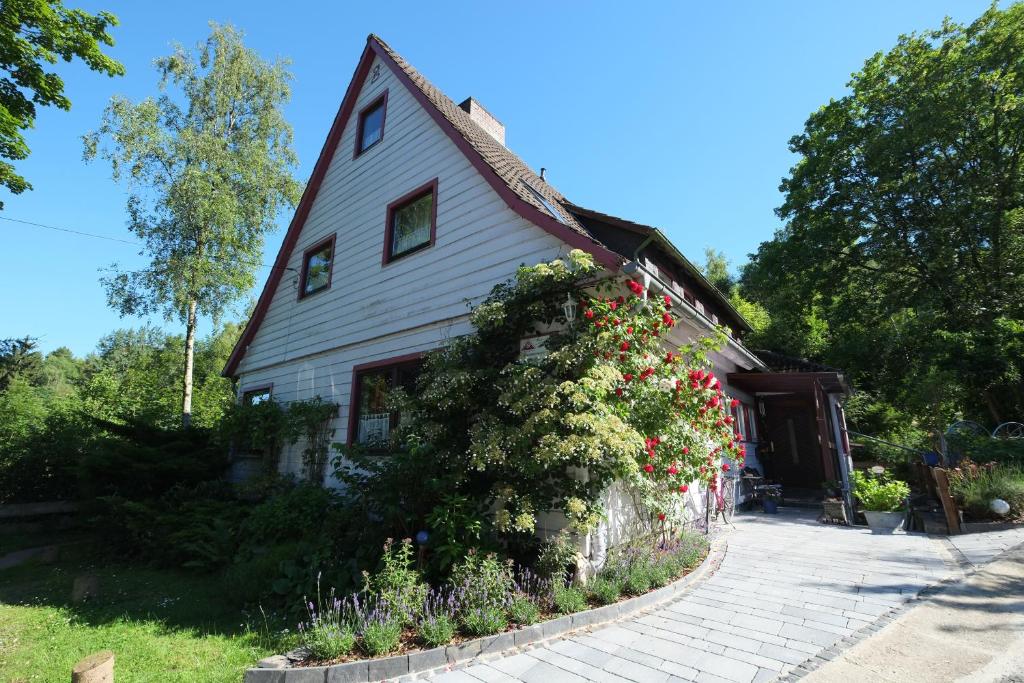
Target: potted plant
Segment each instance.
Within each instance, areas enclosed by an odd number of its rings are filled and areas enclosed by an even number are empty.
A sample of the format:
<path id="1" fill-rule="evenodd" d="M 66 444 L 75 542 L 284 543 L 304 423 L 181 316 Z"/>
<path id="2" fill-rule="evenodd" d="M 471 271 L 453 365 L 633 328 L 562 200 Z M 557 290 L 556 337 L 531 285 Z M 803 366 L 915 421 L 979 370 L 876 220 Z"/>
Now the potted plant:
<path id="1" fill-rule="evenodd" d="M 893 532 L 902 526 L 905 516 L 902 509 L 909 494 L 909 487 L 905 482 L 893 479 L 883 468 L 873 468 L 870 473 L 856 471 L 852 472 L 853 494 L 860 504 L 869 528 L 881 531 Z"/>
<path id="2" fill-rule="evenodd" d="M 777 485 L 766 485 L 762 492 L 762 508 L 764 513 L 771 514 L 778 514 L 778 507 L 782 501 L 782 493 L 781 486 Z"/>

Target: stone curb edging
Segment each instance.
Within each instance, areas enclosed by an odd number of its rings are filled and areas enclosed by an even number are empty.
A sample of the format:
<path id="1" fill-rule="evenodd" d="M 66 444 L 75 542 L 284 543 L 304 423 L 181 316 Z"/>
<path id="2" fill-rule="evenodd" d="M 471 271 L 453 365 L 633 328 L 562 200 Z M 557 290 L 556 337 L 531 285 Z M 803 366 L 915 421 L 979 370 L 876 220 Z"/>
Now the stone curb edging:
<path id="1" fill-rule="evenodd" d="M 915 595 L 907 598 L 884 613 L 870 624 L 861 628 L 801 663 L 786 675 L 777 679 L 778 683 L 792 683 L 803 678 L 822 666 L 834 660 L 849 648 L 874 635 L 917 605 L 926 601 L 950 587 L 960 583 L 979 571 L 987 565 L 998 560 L 1022 544 L 1008 548 L 980 566 L 971 564 L 946 536 L 930 535 L 932 539 L 940 543 L 948 554 L 943 558 L 950 574 L 934 583 L 925 587 Z"/>
<path id="2" fill-rule="evenodd" d="M 566 615 L 517 630 L 403 655 L 317 667 L 269 668 L 283 664 L 282 655 L 262 660 L 268 668 L 250 668 L 245 671 L 244 683 L 366 683 L 430 672 L 437 673 L 470 665 L 480 658 L 490 658 L 501 653 L 531 649 L 542 642 L 563 636 L 567 633 L 616 621 L 673 600 L 694 584 L 707 578 L 717 570 L 725 556 L 727 545 L 723 538 L 712 540 L 709 551 L 702 563 L 687 575 L 664 587 L 617 603 Z"/>

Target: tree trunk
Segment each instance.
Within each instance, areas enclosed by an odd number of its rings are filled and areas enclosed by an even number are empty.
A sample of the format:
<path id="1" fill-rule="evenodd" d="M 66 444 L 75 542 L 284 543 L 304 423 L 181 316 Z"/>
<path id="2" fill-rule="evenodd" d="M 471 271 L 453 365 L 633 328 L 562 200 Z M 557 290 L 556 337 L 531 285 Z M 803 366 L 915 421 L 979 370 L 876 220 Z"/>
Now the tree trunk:
<path id="1" fill-rule="evenodd" d="M 193 300 L 189 302 L 187 319 L 183 387 L 182 423 L 184 428 L 188 429 L 191 425 L 193 383 L 194 353 L 195 333 L 197 322 L 197 302 Z"/>

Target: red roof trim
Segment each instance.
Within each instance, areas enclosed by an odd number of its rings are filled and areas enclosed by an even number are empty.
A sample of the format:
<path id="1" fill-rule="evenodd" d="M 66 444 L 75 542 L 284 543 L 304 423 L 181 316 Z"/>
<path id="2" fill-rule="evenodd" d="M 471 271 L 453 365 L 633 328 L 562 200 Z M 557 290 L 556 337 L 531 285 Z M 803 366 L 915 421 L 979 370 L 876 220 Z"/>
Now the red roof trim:
<path id="1" fill-rule="evenodd" d="M 591 253 L 599 263 L 607 267 L 618 267 L 624 262 L 621 256 L 597 244 L 585 236 L 569 228 L 544 212 L 525 201 L 514 192 L 507 185 L 435 106 L 372 35 L 369 40 L 369 46 L 421 105 L 511 209 L 521 216 L 569 245 Z"/>
<path id="2" fill-rule="evenodd" d="M 327 171 L 343 132 L 345 123 L 352 113 L 359 93 L 372 64 L 374 53 L 368 45 L 363 52 L 321 151 L 311 176 L 302 195 L 272 268 L 255 308 L 222 373 L 225 377 L 234 377 L 239 363 L 264 318 L 273 296 L 286 269 L 287 263 L 297 241 L 316 195 Z"/>
<path id="3" fill-rule="evenodd" d="M 286 269 L 286 264 L 298 238 L 333 156 L 375 56 L 379 57 L 461 151 L 476 169 L 512 210 L 522 217 L 569 245 L 592 254 L 600 265 L 616 269 L 624 262 L 622 257 L 569 228 L 516 195 L 433 104 L 391 57 L 372 34 L 368 40 L 308 183 L 304 191 L 269 276 L 253 312 L 222 373 L 225 377 L 235 377 L 238 365 L 265 316 L 277 287 Z"/>

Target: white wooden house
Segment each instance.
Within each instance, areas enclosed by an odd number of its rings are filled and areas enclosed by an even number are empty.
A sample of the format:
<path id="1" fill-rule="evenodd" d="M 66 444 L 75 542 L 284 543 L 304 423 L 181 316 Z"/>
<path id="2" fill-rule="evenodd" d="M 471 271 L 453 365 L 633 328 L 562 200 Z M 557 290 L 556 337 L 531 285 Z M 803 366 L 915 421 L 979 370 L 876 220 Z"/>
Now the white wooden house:
<path id="1" fill-rule="evenodd" d="M 740 315 L 660 231 L 573 204 L 505 147 L 505 127 L 474 98 L 456 105 L 378 37 L 370 35 L 253 314 L 223 373 L 238 380 L 239 400 L 299 400 L 320 396 L 341 405 L 334 440 L 366 442 L 385 438 L 398 417 L 385 412 L 382 400 L 389 386 L 411 383 L 419 356 L 470 330 L 468 305 L 480 302 L 496 284 L 512 277 L 520 264 L 549 261 L 577 247 L 590 252 L 609 274 L 628 274 L 673 297 L 681 320 L 671 341 L 682 343 L 723 325 L 734 331 L 727 347 L 714 357 L 718 377 L 730 379 L 725 391 L 742 402 L 737 418 L 748 440 L 748 462 L 758 464 L 759 394 L 774 395 L 771 386 L 732 382 L 733 377 L 773 372 L 740 341 L 749 327 Z M 301 472 L 301 444 L 284 452 L 281 471 Z M 831 439 L 836 462 L 847 460 L 840 440 Z"/>

